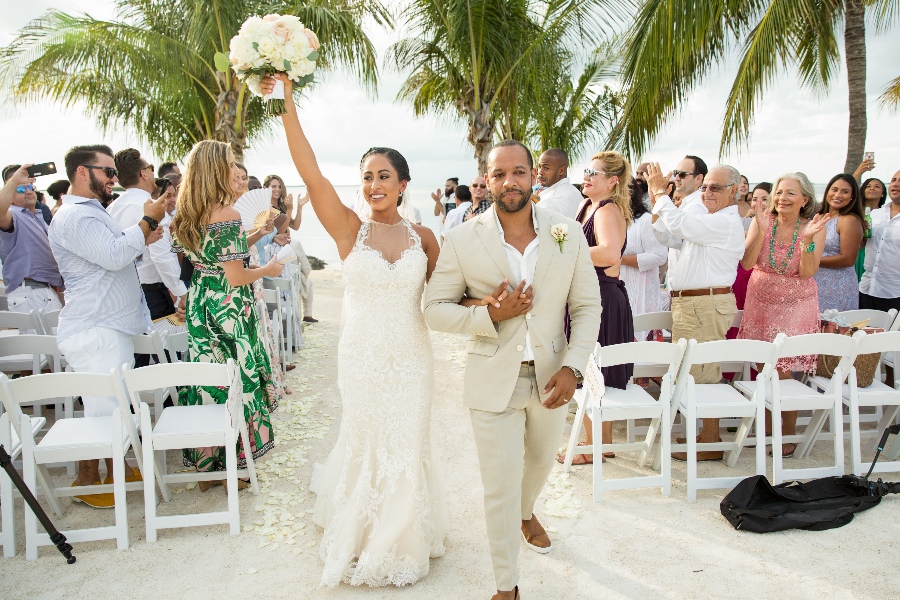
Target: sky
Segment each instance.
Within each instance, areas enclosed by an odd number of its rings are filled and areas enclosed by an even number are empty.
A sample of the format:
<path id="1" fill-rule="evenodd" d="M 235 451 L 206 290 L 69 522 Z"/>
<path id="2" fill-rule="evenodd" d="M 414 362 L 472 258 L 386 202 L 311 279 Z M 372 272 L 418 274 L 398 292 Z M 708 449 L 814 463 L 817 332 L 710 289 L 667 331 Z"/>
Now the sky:
<path id="1" fill-rule="evenodd" d="M 331 73 L 301 105 L 300 117 L 325 174 L 338 186 L 359 183 L 358 158 L 371 146 L 396 147 L 409 161 L 414 187 L 441 188 L 446 178 L 455 176 L 464 181 L 475 175 L 475 162 L 463 121 L 431 116 L 416 118 L 409 107 L 394 100 L 403 78 L 397 73 L 382 71 L 377 98 L 369 97 L 347 73 Z M 792 73 L 785 73 L 769 88 L 757 113 L 749 145 L 720 160 L 735 166 L 753 182 L 772 180 L 786 171 L 804 171 L 815 182 L 823 183 L 842 170 L 845 155 L 848 117 L 846 75 L 842 70 L 829 94 L 823 98 L 799 89 Z M 144 151 L 139 139 L 125 129 L 103 134 L 79 108 L 67 110 L 50 103 L 19 108 L 0 101 L 0 130 L 6 143 L 0 145 L 0 164 L 55 161 L 61 166 L 64 153 L 72 145 L 103 142 L 117 150 L 132 146 Z M 672 169 L 685 154 L 699 155 L 711 166 L 716 163 L 725 102 L 735 68 L 734 61 L 723 65 L 696 89 L 689 102 L 676 117 L 671 118 L 656 141 L 641 159 L 660 162 L 664 169 Z M 867 37 L 868 67 L 868 128 L 866 151 L 874 151 L 877 165 L 873 175 L 887 180 L 900 166 L 900 114 L 892 114 L 877 106 L 877 97 L 888 82 L 900 74 L 897 29 L 890 35 L 877 35 L 871 30 Z M 87 12 L 96 18 L 113 18 L 115 3 L 109 0 L 33 0 L 23 3 L 0 1 L 0 46 L 10 43 L 19 28 L 51 7 L 69 12 Z M 257 141 L 244 157 L 250 173 L 262 177 L 270 173 L 280 173 L 289 185 L 300 184 L 279 125 L 269 138 Z M 393 40 L 389 34 L 375 30 L 372 37 L 380 52 Z M 586 163 L 586 157 L 577 157 L 570 172 L 575 180 Z M 46 187 L 54 178 L 39 179 L 39 187 Z M 157 164 L 171 157 L 148 157 Z"/>

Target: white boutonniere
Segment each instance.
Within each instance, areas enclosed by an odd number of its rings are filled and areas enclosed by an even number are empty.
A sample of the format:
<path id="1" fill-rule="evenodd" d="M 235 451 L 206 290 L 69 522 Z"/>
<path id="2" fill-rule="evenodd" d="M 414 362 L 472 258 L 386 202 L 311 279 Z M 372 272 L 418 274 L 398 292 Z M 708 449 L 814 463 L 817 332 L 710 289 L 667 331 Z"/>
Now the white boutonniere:
<path id="1" fill-rule="evenodd" d="M 561 253 L 563 250 L 563 246 L 564 242 L 568 241 L 568 225 L 563 223 L 559 223 L 551 226 L 550 231 L 552 237 L 558 244 Z"/>

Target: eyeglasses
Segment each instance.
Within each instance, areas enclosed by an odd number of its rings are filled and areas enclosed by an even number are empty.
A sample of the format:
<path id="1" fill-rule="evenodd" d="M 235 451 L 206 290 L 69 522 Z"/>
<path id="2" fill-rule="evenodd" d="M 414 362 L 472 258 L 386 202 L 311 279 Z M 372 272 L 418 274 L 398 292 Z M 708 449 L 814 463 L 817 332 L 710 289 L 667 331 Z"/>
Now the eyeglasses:
<path id="1" fill-rule="evenodd" d="M 473 183 L 469 186 L 472 188 L 482 188 L 486 189 L 486 184 L 482 183 Z"/>
<path id="2" fill-rule="evenodd" d="M 601 174 L 609 176 L 615 175 L 615 173 L 600 171 L 596 170 L 592 168 L 586 168 L 584 171 L 584 176 L 591 178 L 595 177 L 597 175 Z"/>
<path id="3" fill-rule="evenodd" d="M 156 171 L 155 170 L 155 166 L 151 164 L 150 164 L 147 166 L 140 170 L 142 171 L 146 170 L 150 170 L 152 172 Z"/>
<path id="4" fill-rule="evenodd" d="M 701 192 L 705 193 L 707 190 L 715 194 L 717 194 L 737 184 L 731 184 L 722 186 L 715 184 L 710 184 L 708 185 L 701 185 L 699 188 Z"/>
<path id="5" fill-rule="evenodd" d="M 21 185 L 16 187 L 16 193 L 21 194 L 23 194 L 29 191 L 34 191 L 35 187 L 33 184 L 24 184 L 26 185 Z"/>
<path id="6" fill-rule="evenodd" d="M 118 173 L 117 169 L 110 167 L 104 167 L 92 165 L 80 165 L 88 169 L 94 169 L 103 171 L 107 178 L 113 178 L 117 177 Z"/>
<path id="7" fill-rule="evenodd" d="M 673 174 L 675 178 L 684 178 L 690 175 L 693 176 L 693 175 L 697 175 L 697 173 L 674 170 Z"/>

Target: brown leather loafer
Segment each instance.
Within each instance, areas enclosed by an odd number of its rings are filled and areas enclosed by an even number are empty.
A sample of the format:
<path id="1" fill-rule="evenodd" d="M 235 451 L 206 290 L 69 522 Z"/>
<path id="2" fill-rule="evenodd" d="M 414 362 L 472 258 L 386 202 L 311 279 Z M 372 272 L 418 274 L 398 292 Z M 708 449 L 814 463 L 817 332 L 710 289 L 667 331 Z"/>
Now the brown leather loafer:
<path id="1" fill-rule="evenodd" d="M 551 548 L 551 542 L 548 535 L 535 516 L 533 515 L 530 521 L 523 520 L 521 527 L 523 539 L 527 547 L 536 552 L 543 554 L 550 552 Z"/>
<path id="2" fill-rule="evenodd" d="M 722 460 L 724 456 L 724 451 L 699 451 L 697 454 L 697 461 L 713 461 Z M 687 452 L 673 452 L 671 455 L 674 460 L 682 462 L 687 462 Z"/>
<path id="3" fill-rule="evenodd" d="M 501 593 L 497 593 L 492 596 L 491 600 L 507 600 L 508 596 L 501 595 Z M 517 585 L 513 591 L 514 593 L 513 600 L 520 600 L 520 597 Z"/>

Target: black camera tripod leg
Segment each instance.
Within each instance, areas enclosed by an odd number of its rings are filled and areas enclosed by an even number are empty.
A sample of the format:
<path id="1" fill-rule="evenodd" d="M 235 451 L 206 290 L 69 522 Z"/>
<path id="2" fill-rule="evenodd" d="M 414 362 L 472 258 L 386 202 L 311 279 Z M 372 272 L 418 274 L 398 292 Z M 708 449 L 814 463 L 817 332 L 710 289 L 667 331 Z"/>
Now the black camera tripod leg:
<path id="1" fill-rule="evenodd" d="M 73 547 L 66 542 L 66 537 L 55 528 L 49 518 L 14 467 L 10 456 L 1 443 L 0 446 L 0 464 L 3 468 L 30 508 L 42 525 L 59 551 L 66 559 L 68 564 L 76 563 L 76 558 L 72 553 Z"/>

